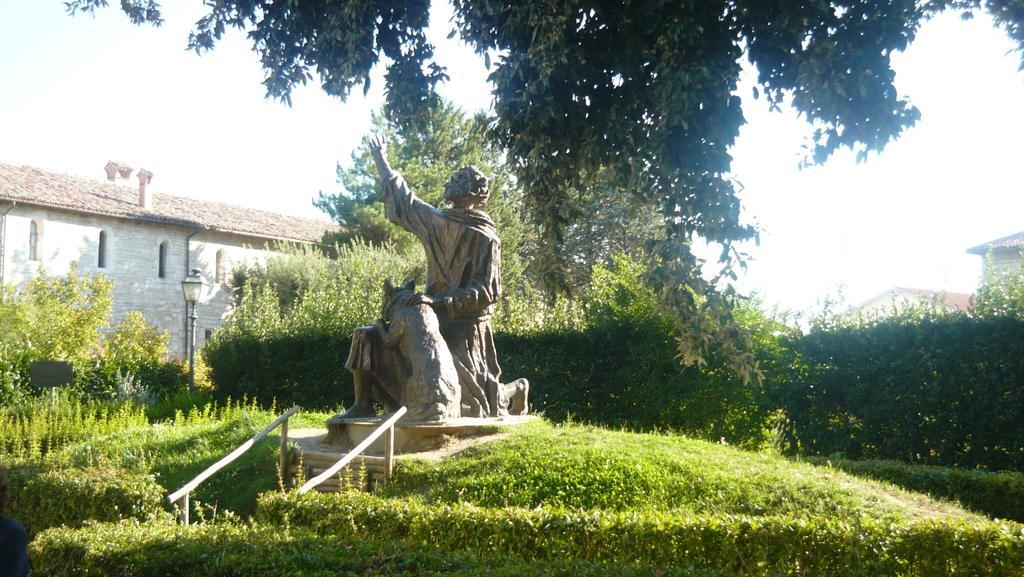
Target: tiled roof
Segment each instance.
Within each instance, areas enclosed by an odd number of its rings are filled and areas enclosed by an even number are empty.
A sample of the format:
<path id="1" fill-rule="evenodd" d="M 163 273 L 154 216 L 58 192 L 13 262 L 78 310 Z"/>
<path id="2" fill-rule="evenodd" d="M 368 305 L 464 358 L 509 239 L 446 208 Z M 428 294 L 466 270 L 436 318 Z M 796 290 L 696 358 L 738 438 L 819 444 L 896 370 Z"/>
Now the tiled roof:
<path id="1" fill-rule="evenodd" d="M 149 211 L 138 205 L 138 189 L 109 182 L 47 172 L 31 167 L 0 164 L 0 199 L 76 212 L 110 216 L 148 222 L 181 226 L 269 239 L 305 242 L 319 242 L 325 232 L 336 229 L 337 225 L 331 222 L 290 216 L 224 204 L 156 193 L 152 197 L 152 207 Z"/>
<path id="2" fill-rule="evenodd" d="M 968 249 L 967 252 L 972 254 L 985 255 L 990 251 L 996 251 L 1006 249 L 1024 248 L 1024 232 L 1020 232 L 1008 236 L 991 241 L 982 244 Z"/>

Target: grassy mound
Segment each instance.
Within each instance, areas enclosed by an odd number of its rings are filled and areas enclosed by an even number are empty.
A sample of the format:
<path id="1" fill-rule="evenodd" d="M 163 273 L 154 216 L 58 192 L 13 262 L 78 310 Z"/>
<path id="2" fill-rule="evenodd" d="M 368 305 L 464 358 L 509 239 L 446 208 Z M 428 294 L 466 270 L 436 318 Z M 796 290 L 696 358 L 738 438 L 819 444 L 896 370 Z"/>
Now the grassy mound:
<path id="1" fill-rule="evenodd" d="M 456 551 L 489 551 L 530 559 L 579 559 L 701 571 L 724 576 L 827 575 L 852 577 L 978 575 L 1018 576 L 1024 574 L 1024 526 L 990 520 L 951 505 L 877 481 L 861 479 L 840 471 L 676 436 L 619 432 L 572 425 L 556 427 L 540 422 L 511 430 L 505 439 L 479 446 L 440 463 L 403 462 L 394 483 L 379 495 L 263 494 L 256 515 L 261 523 L 304 529 L 342 539 L 355 539 L 365 535 Z"/>
<path id="2" fill-rule="evenodd" d="M 85 467 L 92 463 L 134 471 L 150 471 L 167 493 L 177 489 L 245 441 L 274 417 L 255 412 L 230 415 L 222 419 L 199 420 L 191 422 L 163 423 L 125 430 L 97 437 L 88 442 L 69 446 L 61 456 L 74 465 Z M 276 458 L 276 440 L 267 439 L 254 447 L 241 457 L 205 482 L 192 496 L 193 500 L 244 513 L 252 510 L 257 493 L 277 488 Z"/>
<path id="3" fill-rule="evenodd" d="M 679 436 L 619 432 L 578 425 L 554 426 L 542 421 L 513 430 L 505 440 L 481 445 L 440 463 L 403 462 L 394 482 L 384 495 L 401 498 L 417 497 L 428 503 L 469 503 L 485 507 L 557 508 L 622 511 L 672 511 L 679 515 L 804 516 L 832 516 L 904 519 L 979 519 L 965 510 L 919 495 L 837 471 Z"/>

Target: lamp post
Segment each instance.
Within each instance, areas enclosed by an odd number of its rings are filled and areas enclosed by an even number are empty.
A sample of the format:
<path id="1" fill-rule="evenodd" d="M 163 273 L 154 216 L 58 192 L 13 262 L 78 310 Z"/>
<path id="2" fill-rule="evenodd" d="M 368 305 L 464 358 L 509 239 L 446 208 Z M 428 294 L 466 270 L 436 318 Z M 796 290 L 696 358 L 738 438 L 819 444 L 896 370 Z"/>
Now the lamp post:
<path id="1" fill-rule="evenodd" d="M 194 392 L 195 384 L 194 358 L 196 338 L 197 310 L 197 306 L 204 284 L 200 269 L 193 269 L 190 273 L 181 283 L 187 309 L 190 307 L 190 313 L 188 317 L 190 322 L 189 355 L 189 393 Z"/>

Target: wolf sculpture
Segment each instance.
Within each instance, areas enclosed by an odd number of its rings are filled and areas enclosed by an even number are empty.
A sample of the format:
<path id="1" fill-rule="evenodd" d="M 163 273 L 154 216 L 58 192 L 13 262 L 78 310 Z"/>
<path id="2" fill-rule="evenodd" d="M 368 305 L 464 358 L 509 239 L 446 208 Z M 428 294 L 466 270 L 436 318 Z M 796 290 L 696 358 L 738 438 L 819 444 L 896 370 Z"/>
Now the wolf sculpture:
<path id="1" fill-rule="evenodd" d="M 384 302 L 381 317 L 373 324 L 386 348 L 398 348 L 404 365 L 402 373 L 407 376 L 401 390 L 401 402 L 409 411 L 402 420 L 408 422 L 440 422 L 459 417 L 461 409 L 461 389 L 458 376 L 451 353 L 441 334 L 437 317 L 430 305 L 418 300 L 414 280 L 396 288 L 390 278 L 384 282 Z"/>

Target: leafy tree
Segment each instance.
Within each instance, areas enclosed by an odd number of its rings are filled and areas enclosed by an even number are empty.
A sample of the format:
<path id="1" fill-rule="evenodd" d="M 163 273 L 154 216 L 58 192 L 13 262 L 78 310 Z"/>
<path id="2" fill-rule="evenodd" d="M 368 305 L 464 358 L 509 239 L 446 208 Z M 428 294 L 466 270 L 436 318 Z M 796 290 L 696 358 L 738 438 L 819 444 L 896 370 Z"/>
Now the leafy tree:
<path id="1" fill-rule="evenodd" d="M 424 109 L 421 121 L 415 125 L 400 125 L 396 131 L 389 131 L 389 159 L 393 167 L 400 172 L 418 196 L 426 202 L 438 206 L 443 204 L 443 185 L 458 168 L 474 164 L 489 177 L 490 197 L 483 209 L 494 219 L 502 245 L 502 283 L 509 288 L 517 286 L 523 269 L 521 254 L 528 234 L 520 210 L 522 193 L 503 158 L 503 153 L 486 140 L 487 118 L 481 115 L 470 117 L 453 104 L 443 101 Z M 344 243 L 358 237 L 375 244 L 394 243 L 400 252 L 423 252 L 416 237 L 387 221 L 380 195 L 377 171 L 369 153 L 368 140 L 352 154 L 351 167 L 337 166 L 338 180 L 345 191 L 338 193 L 321 193 L 315 204 L 343 226 L 336 239 Z M 378 132 L 386 128 L 385 118 L 378 115 L 373 119 Z"/>
<path id="2" fill-rule="evenodd" d="M 49 277 L 43 272 L 31 281 L 15 296 L 13 305 L 4 304 L 7 328 L 2 338 L 13 346 L 28 352 L 33 359 L 55 359 L 68 360 L 80 366 L 86 363 L 90 353 L 100 343 L 100 330 L 107 325 L 112 304 L 111 293 L 113 285 L 110 279 L 101 275 L 79 276 L 73 266 L 65 277 Z"/>
<path id="3" fill-rule="evenodd" d="M 594 267 L 606 267 L 614 264 L 617 255 L 625 255 L 639 260 L 649 242 L 663 238 L 660 214 L 656 207 L 640 202 L 630 191 L 618 188 L 607 177 L 578 194 L 575 200 L 577 216 L 566 226 L 563 240 L 556 250 L 534 251 L 531 266 L 538 273 L 541 284 L 546 288 L 560 288 L 572 294 L 590 285 Z M 554 259 L 553 263 L 544 260 Z"/>
<path id="4" fill-rule="evenodd" d="M 724 343 L 735 368 L 749 374 L 754 364 L 731 314 L 736 294 L 727 285 L 740 258 L 733 243 L 753 238 L 756 230 L 740 221 L 740 205 L 730 173 L 730 149 L 744 120 L 735 91 L 743 56 L 758 68 L 758 91 L 775 107 L 787 99 L 815 128 L 808 160 L 819 162 L 841 147 L 853 147 L 863 159 L 870 150 L 879 150 L 919 118 L 918 111 L 895 91 L 890 55 L 907 47 L 922 21 L 943 10 L 987 11 L 1017 42 L 1024 46 L 1024 2 L 1020 0 L 811 0 L 797 3 L 786 0 L 531 0 L 453 0 L 456 31 L 484 57 L 494 84 L 495 119 L 492 135 L 505 150 L 524 191 L 526 208 L 545 233 L 540 248 L 548 251 L 564 239 L 566 227 L 578 213 L 573 196 L 603 178 L 662 212 L 665 234 L 648 245 L 647 280 L 676 319 L 682 358 L 698 362 L 713 342 Z M 229 26 L 245 30 L 263 61 L 267 94 L 287 101 L 292 88 L 318 74 L 325 92 L 344 98 L 359 83 L 367 90 L 370 70 L 379 62 L 387 62 L 387 115 L 399 124 L 416 123 L 420 112 L 437 99 L 433 87 L 446 78 L 425 35 L 429 9 L 428 0 L 377 0 L 280 2 L 271 0 L 213 1 L 189 38 L 189 46 L 199 52 L 212 48 Z M 121 7 L 135 23 L 161 23 L 157 0 L 122 0 Z M 709 281 L 700 274 L 704 264 L 690 248 L 698 240 L 721 246 L 717 276 Z M 106 0 L 70 0 L 68 12 L 90 11 L 107 4 Z"/>

